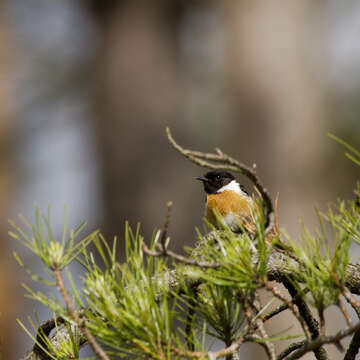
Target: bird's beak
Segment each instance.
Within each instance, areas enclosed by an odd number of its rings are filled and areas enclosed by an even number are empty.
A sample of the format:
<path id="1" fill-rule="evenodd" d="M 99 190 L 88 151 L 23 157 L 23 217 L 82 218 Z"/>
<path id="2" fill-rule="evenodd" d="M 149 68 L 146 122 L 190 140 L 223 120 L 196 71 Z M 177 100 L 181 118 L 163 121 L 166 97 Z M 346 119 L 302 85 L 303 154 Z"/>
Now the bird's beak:
<path id="1" fill-rule="evenodd" d="M 195 179 L 203 182 L 207 182 L 209 180 L 207 178 L 203 177 L 196 177 Z"/>

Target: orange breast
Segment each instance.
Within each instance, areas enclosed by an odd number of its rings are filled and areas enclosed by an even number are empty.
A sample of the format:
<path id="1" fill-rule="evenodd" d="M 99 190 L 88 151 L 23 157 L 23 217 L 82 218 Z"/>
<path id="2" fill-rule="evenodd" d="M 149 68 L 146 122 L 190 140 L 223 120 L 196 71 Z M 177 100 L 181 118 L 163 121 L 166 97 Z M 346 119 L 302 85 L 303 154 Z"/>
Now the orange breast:
<path id="1" fill-rule="evenodd" d="M 252 220 L 251 209 L 251 199 L 242 195 L 238 194 L 233 191 L 226 190 L 220 193 L 208 195 L 207 200 L 206 216 L 210 223 L 216 226 L 216 210 L 224 217 L 230 213 L 231 213 L 247 228 L 249 224 L 245 224 Z"/>

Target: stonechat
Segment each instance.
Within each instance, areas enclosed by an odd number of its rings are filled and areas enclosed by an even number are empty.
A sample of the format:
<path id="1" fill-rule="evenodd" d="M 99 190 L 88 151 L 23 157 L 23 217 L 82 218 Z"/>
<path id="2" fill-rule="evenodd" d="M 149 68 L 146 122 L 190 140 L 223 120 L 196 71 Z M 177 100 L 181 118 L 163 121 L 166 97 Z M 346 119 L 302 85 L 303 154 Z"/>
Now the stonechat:
<path id="1" fill-rule="evenodd" d="M 244 187 L 238 183 L 233 175 L 226 171 L 211 171 L 202 176 L 195 179 L 202 181 L 206 195 L 205 218 L 216 227 L 218 226 L 217 214 L 220 214 L 227 226 L 234 232 L 240 232 L 244 229 L 253 235 L 256 230 L 255 221 L 253 216 L 254 208 L 254 201 L 251 196 L 247 193 Z"/>

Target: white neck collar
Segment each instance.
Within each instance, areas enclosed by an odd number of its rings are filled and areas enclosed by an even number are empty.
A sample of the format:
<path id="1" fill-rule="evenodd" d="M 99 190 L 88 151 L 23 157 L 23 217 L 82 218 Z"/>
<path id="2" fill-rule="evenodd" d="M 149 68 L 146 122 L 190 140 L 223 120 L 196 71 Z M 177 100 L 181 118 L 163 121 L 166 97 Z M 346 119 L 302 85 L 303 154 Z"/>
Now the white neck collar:
<path id="1" fill-rule="evenodd" d="M 224 186 L 217 191 L 217 193 L 220 193 L 227 190 L 236 192 L 237 193 L 244 196 L 248 196 L 241 188 L 239 184 L 236 180 L 232 180 L 230 183 Z"/>

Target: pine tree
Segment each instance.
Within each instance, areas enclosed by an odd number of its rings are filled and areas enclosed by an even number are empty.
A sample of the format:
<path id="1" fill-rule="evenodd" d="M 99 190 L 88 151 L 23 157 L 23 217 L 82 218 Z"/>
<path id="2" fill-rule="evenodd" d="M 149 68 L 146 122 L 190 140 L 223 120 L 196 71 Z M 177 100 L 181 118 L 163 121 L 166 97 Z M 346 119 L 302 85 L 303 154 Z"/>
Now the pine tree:
<path id="1" fill-rule="evenodd" d="M 34 347 L 23 359 L 78 359 L 80 347 L 89 343 L 97 357 L 102 360 L 119 358 L 140 359 L 237 359 L 243 343 L 252 342 L 262 346 L 269 360 L 290 360 L 297 359 L 312 351 L 318 360 L 329 359 L 324 344 L 335 344 L 346 360 L 355 359 L 360 345 L 360 319 L 353 323 L 344 305 L 347 301 L 360 317 L 360 304 L 354 295 L 360 295 L 360 265 L 350 263 L 350 246 L 360 246 L 359 185 L 355 199 L 330 204 L 326 212 L 318 211 L 319 229 L 313 234 L 304 226 L 300 244 L 278 230 L 276 208 L 253 168 L 248 167 L 217 149 L 215 153 L 204 153 L 184 149 L 176 143 L 167 128 L 168 140 L 181 154 L 199 166 L 242 173 L 252 181 L 257 191 L 255 199 L 256 234 L 235 234 L 218 218 L 219 228 L 215 229 L 208 224 L 204 233 L 198 232 L 197 247 L 185 249 L 186 256 L 174 252 L 168 230 L 173 204 L 169 203 L 163 229 L 155 229 L 151 240 L 146 240 L 142 237 L 139 226 L 134 230 L 125 224 L 125 243 L 126 261 L 120 264 L 115 257 L 118 252 L 116 238 L 111 248 L 98 230 L 76 241 L 84 230 L 84 224 L 73 230 L 67 231 L 65 217 L 61 242 L 56 240 L 52 233 L 49 216 L 43 216 L 35 208 L 35 224 L 30 223 L 25 217 L 21 217 L 21 225 L 12 221 L 10 235 L 19 240 L 42 261 L 49 278 L 42 278 L 26 266 L 16 253 L 16 260 L 31 274 L 33 281 L 40 281 L 49 286 L 49 293 L 36 292 L 24 285 L 28 296 L 52 310 L 55 317 L 43 323 L 30 319 L 35 335 L 23 323 L 18 322 L 34 340 Z M 268 334 L 264 326 L 284 311 L 289 311 L 302 328 L 301 334 Z M 324 311 L 331 305 L 338 307 L 348 326 L 331 335 L 327 333 Z M 74 261 L 80 263 L 85 270 L 82 289 L 76 288 L 67 266 Z M 343 142 L 347 149 L 346 156 L 360 166 L 360 153 Z M 282 353 L 276 353 L 274 342 L 295 339 Z M 260 289 L 271 293 L 271 300 L 264 304 L 259 295 Z M 211 348 L 214 339 L 223 342 L 223 348 L 216 351 Z M 351 336 L 350 346 L 344 350 L 340 340 Z M 279 291 L 280 283 L 287 289 L 288 294 Z M 68 278 L 69 288 L 64 286 L 64 276 Z M 54 295 L 55 290 L 61 294 L 61 300 Z M 88 249 L 88 244 L 93 244 L 93 250 Z"/>

